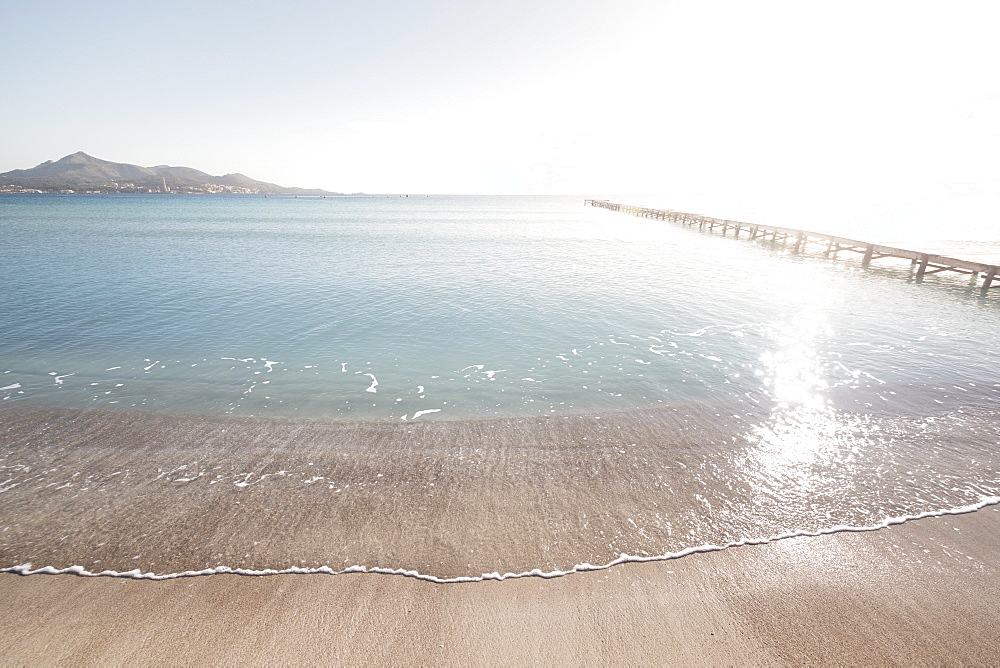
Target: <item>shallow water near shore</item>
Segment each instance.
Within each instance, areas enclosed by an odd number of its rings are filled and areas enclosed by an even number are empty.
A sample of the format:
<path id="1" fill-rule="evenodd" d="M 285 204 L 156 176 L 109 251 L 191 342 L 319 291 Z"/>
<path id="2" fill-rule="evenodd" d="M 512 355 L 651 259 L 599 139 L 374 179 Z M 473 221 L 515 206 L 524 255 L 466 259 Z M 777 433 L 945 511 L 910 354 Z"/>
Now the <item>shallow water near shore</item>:
<path id="1" fill-rule="evenodd" d="M 69 572 L 161 578 L 212 572 L 399 572 L 436 581 L 462 581 L 564 573 L 812 533 L 875 528 L 915 517 L 967 511 L 1000 501 L 997 415 L 993 413 L 945 414 L 902 421 L 852 415 L 815 416 L 811 430 L 752 411 L 727 417 L 703 406 L 589 415 L 430 422 L 409 425 L 373 422 L 293 422 L 96 412 L 4 413 L 5 526 L 0 537 L 0 558 L 17 572 L 78 567 Z"/>
<path id="2" fill-rule="evenodd" d="M 754 244 L 583 206 L 579 198 L 370 198 L 102 197 L 0 198 L 0 219 L 9 240 L 0 249 L 4 332 L 0 350 L 0 566 L 164 575 L 218 569 L 403 570 L 443 580 L 571 570 L 795 534 L 877 526 L 897 519 L 967 509 L 997 501 L 1000 392 L 1000 308 L 969 293 L 963 282 L 937 277 L 915 286 L 893 267 L 861 272 L 856 263 L 793 255 L 778 244 Z"/>

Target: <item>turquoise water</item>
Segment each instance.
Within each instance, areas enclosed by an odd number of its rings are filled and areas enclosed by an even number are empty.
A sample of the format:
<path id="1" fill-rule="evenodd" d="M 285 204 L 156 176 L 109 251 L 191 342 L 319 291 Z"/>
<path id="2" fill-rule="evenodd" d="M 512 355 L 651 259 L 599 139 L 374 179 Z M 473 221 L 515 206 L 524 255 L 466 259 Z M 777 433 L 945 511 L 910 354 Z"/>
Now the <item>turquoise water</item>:
<path id="1" fill-rule="evenodd" d="M 0 196 L 0 420 L 1 568 L 165 577 L 213 572 L 397 572 L 444 581 L 559 574 L 791 536 L 881 527 L 908 519 L 968 511 L 1000 501 L 1000 293 L 981 299 L 962 277 L 935 275 L 916 285 L 907 265 L 880 261 L 864 272 L 857 256 L 796 255 L 785 245 L 729 237 L 583 205 L 581 198 L 517 197 L 310 198 L 199 196 Z M 992 242 L 954 224 L 945 240 L 987 249 Z"/>
<path id="2" fill-rule="evenodd" d="M 737 241 L 591 207 L 574 197 L 411 197 L 319 198 L 200 196 L 4 196 L 0 201 L 0 279 L 4 297 L 0 306 L 0 400 L 60 405 L 225 415 L 387 420 L 592 412 L 691 402 L 774 401 L 920 413 L 927 407 L 997 401 L 999 309 L 995 300 L 975 300 L 960 280 L 934 278 L 938 285 L 913 285 L 896 268 L 860 272 L 856 260 L 837 263 L 790 255 L 787 248 Z"/>

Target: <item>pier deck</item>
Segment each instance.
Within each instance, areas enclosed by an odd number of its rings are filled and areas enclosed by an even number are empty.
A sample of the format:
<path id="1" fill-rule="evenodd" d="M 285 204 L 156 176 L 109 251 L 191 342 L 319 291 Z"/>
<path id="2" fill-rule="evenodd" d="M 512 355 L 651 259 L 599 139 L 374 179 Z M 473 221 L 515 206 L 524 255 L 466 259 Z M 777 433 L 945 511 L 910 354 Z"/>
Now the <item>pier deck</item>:
<path id="1" fill-rule="evenodd" d="M 825 258 L 842 251 L 854 252 L 862 255 L 861 266 L 866 269 L 874 259 L 895 258 L 909 260 L 915 269 L 914 280 L 920 283 L 926 275 L 944 272 L 952 272 L 970 276 L 969 284 L 974 287 L 981 281 L 980 296 L 986 296 L 991 288 L 1000 288 L 1000 267 L 993 265 L 865 242 L 848 238 L 803 230 L 774 226 L 747 223 L 670 210 L 649 208 L 611 202 L 607 200 L 587 199 L 584 204 L 645 217 L 666 220 L 688 226 L 720 232 L 724 235 L 732 230 L 735 239 L 745 232 L 747 240 L 768 240 L 794 243 L 793 252 L 801 252 L 809 243 L 821 247 Z"/>

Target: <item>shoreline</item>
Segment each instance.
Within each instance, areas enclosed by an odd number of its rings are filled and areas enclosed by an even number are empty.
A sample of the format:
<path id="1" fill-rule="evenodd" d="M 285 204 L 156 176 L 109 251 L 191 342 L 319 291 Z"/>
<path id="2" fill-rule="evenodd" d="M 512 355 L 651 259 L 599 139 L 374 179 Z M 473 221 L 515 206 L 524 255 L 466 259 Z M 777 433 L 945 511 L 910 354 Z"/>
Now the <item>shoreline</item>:
<path id="1" fill-rule="evenodd" d="M 738 415 L 703 406 L 567 416 L 411 423 L 311 422 L 71 410 L 36 410 L 23 406 L 0 410 L 0 501 L 0 563 L 141 573 L 209 569 L 214 576 L 151 578 L 0 573 L 0 615 L 16 621 L 0 639 L 0 664 L 241 664 L 308 663 L 417 665 L 608 664 L 988 663 L 1000 654 L 1000 626 L 994 616 L 1000 593 L 1000 506 L 968 507 L 973 501 L 998 503 L 994 414 L 962 413 L 959 421 L 894 418 L 887 433 L 873 414 L 844 422 L 835 415 L 819 426 L 848 424 L 847 431 L 785 431 L 777 441 L 753 440 L 748 429 L 770 424 L 768 407 L 747 407 Z M 459 580 L 471 574 L 528 571 L 524 577 L 438 583 L 403 572 L 392 578 L 380 572 L 399 569 Z M 881 528 L 870 518 L 926 514 L 941 499 L 954 501 L 953 509 Z M 581 563 L 611 564 L 623 553 L 637 555 L 631 562 L 549 578 L 541 574 Z M 256 576 L 214 571 L 221 566 L 263 570 L 277 565 L 311 573 Z M 742 536 L 779 535 L 793 527 L 795 535 L 716 548 Z M 855 434 L 868 449 L 823 449 L 823 443 L 852 443 Z M 368 563 L 370 572 L 322 576 Z M 657 557 L 677 544 L 684 556 Z"/>
<path id="2" fill-rule="evenodd" d="M 216 419 L 125 412 L 0 410 L 0 488 L 4 509 L 0 522 L 0 569 L 62 571 L 167 580 L 180 575 L 376 572 L 400 573 L 435 582 L 498 580 L 605 570 L 629 562 L 670 561 L 682 556 L 811 535 L 866 531 L 922 517 L 959 514 L 1000 502 L 995 482 L 1000 463 L 993 452 L 997 431 L 988 414 L 975 421 L 963 414 L 960 433 L 946 420 L 910 426 L 893 421 L 900 437 L 875 445 L 826 452 L 812 427 L 769 441 L 752 435 L 767 415 L 720 417 L 713 407 L 689 407 L 592 415 L 411 423 L 299 423 L 257 419 Z M 879 419 L 869 416 L 867 426 L 847 421 L 847 430 L 823 437 L 850 445 L 855 433 L 878 433 Z"/>
<path id="3" fill-rule="evenodd" d="M 689 556 L 664 563 L 631 564 L 604 571 L 551 580 L 536 578 L 446 586 L 400 577 L 282 575 L 264 578 L 225 576 L 152 582 L 106 578 L 0 575 L 0 613 L 17 621 L 0 640 L 4 663 L 127 663 L 163 661 L 208 664 L 293 662 L 478 664 L 548 662 L 602 663 L 606 662 L 759 664 L 826 663 L 991 663 L 1000 651 L 1000 628 L 994 614 L 1000 589 L 1000 509 L 993 507 L 965 515 L 924 519 L 876 531 L 793 538 L 773 543 Z"/>
<path id="4" fill-rule="evenodd" d="M 444 578 L 421 572 L 399 568 L 353 565 L 339 571 L 326 566 L 315 568 L 292 567 L 285 569 L 270 568 L 257 570 L 224 566 L 204 570 L 169 573 L 144 572 L 138 569 L 127 571 L 89 571 L 77 565 L 60 568 L 49 566 L 38 566 L 30 563 L 0 568 L 0 572 L 23 576 L 40 575 L 72 575 L 80 577 L 111 578 L 158 581 L 217 575 L 234 575 L 252 577 L 266 577 L 286 575 L 394 575 L 442 585 L 511 580 L 527 578 L 554 579 L 584 573 L 606 570 L 628 564 L 667 562 L 691 556 L 751 546 L 765 545 L 795 538 L 812 538 L 843 533 L 861 533 L 874 532 L 915 521 L 971 514 L 1000 504 L 1000 497 L 988 497 L 977 503 L 962 507 L 929 511 L 916 515 L 886 518 L 877 524 L 862 526 L 837 526 L 816 531 L 801 530 L 768 537 L 745 539 L 720 545 L 710 544 L 689 547 L 677 552 L 646 556 L 624 554 L 605 564 L 580 563 L 567 570 L 543 571 L 537 568 L 529 571 L 498 573 L 485 573 L 479 576 L 460 576 Z"/>

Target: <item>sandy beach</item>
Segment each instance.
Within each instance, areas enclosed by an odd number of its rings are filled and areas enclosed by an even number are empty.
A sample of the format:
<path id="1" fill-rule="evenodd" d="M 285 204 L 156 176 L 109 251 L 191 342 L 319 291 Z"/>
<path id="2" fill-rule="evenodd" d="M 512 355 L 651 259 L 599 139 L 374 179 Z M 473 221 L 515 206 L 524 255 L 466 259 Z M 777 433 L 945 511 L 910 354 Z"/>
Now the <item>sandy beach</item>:
<path id="1" fill-rule="evenodd" d="M 739 418 L 722 419 L 708 406 L 547 418 L 428 422 L 416 424 L 292 422 L 10 407 L 0 414 L 4 449 L 0 557 L 5 567 L 131 572 L 170 579 L 0 573 L 0 614 L 8 623 L 0 642 L 2 664 L 134 664 L 605 664 L 994 663 L 1000 655 L 996 608 L 1000 595 L 1000 506 L 960 514 L 967 497 L 950 495 L 945 485 L 976 467 L 981 480 L 994 479 L 992 422 L 976 429 L 971 417 L 953 445 L 933 429 L 906 430 L 887 459 L 871 446 L 875 466 L 862 457 L 797 460 L 801 453 L 737 437 L 748 432 Z M 935 483 L 943 495 L 930 500 L 950 513 L 867 531 L 836 531 L 837 522 L 860 528 L 918 511 Z M 534 569 L 553 575 L 587 564 L 606 565 L 622 553 L 656 560 L 552 577 L 524 575 Z M 220 568 L 321 570 L 306 574 L 251 575 L 187 573 Z M 744 538 L 769 541 L 664 559 L 681 546 L 729 545 Z M 327 574 L 352 568 L 412 570 L 418 577 L 374 572 Z M 829 534 L 780 538 L 788 526 Z"/>
<path id="2" fill-rule="evenodd" d="M 987 4 L 725 2 L 469 2 L 61 3 L 39 21 L 38 3 L 0 1 L 4 98 L 0 136 L 0 666 L 1000 666 L 1000 159 L 997 23 Z"/>
<path id="3" fill-rule="evenodd" d="M 750 426 L 765 421 L 749 409 L 722 420 L 714 406 L 693 406 L 558 417 L 407 423 L 249 420 L 123 412 L 6 409 L 0 415 L 4 482 L 0 526 L 0 565 L 82 569 L 92 573 L 137 571 L 165 576 L 222 568 L 254 572 L 277 569 L 403 569 L 440 581 L 540 572 L 555 574 L 613 563 L 625 554 L 638 560 L 662 558 L 696 548 L 767 540 L 790 533 L 824 532 L 836 526 L 874 527 L 888 520 L 969 507 L 996 496 L 991 487 L 972 488 L 962 482 L 971 474 L 984 481 L 996 480 L 996 430 L 988 415 L 964 418 L 961 433 L 934 426 L 912 429 L 861 450 L 833 455 L 810 447 L 816 437 L 811 428 L 755 440 Z M 848 426 L 838 437 L 850 446 L 858 417 L 833 420 Z"/>
<path id="4" fill-rule="evenodd" d="M 249 577 L 216 575 L 155 582 L 62 575 L 0 575 L 0 614 L 9 622 L 0 642 L 3 664 L 104 664 L 119 663 L 260 664 L 286 663 L 506 665 L 563 663 L 700 664 L 992 664 L 1000 655 L 1000 630 L 995 613 L 1000 594 L 1000 510 L 990 507 L 974 513 L 913 521 L 878 531 L 795 538 L 649 564 L 627 564 L 604 571 L 559 577 L 443 585 L 397 576 L 364 574 Z"/>

